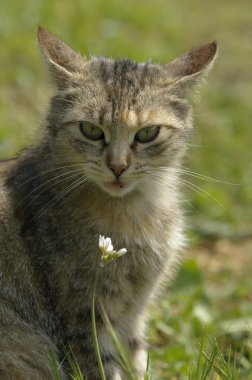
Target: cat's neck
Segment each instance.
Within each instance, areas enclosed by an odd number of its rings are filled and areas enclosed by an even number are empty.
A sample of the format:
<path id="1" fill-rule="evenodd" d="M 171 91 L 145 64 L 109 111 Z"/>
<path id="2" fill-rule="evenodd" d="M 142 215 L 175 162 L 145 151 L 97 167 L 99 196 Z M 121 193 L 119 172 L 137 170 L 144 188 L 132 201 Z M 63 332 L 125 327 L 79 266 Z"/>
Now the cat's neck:
<path id="1" fill-rule="evenodd" d="M 164 226 L 174 219 L 177 219 L 174 214 L 180 212 L 178 192 L 177 188 L 167 186 L 167 180 L 164 176 L 162 185 L 155 186 L 153 183 L 145 184 L 123 197 L 112 197 L 96 186 L 91 184 L 84 190 L 68 200 L 68 206 L 75 210 L 75 216 L 80 217 L 84 215 L 89 224 L 102 234 L 115 237 L 122 234 L 128 242 L 132 239 L 141 241 L 144 236 L 150 236 L 158 232 L 163 233 Z M 163 191 L 165 186 L 168 191 Z"/>

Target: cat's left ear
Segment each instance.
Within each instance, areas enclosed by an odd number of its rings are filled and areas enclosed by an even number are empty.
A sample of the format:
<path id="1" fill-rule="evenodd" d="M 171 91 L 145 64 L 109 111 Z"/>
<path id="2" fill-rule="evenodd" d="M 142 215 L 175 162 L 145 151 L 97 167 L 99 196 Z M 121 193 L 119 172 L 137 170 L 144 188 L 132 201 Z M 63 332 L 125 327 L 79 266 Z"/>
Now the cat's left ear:
<path id="1" fill-rule="evenodd" d="M 73 82 L 80 74 L 81 70 L 85 64 L 85 58 L 78 53 L 73 50 L 67 45 L 62 41 L 56 37 L 39 26 L 37 32 L 38 40 L 40 47 L 42 53 L 51 70 L 56 78 L 56 82 L 59 88 L 63 88 L 67 86 L 69 82 Z"/>
<path id="2" fill-rule="evenodd" d="M 212 43 L 193 49 L 186 53 L 180 56 L 176 59 L 170 63 L 163 66 L 171 81 L 172 87 L 174 86 L 182 93 L 186 92 L 187 88 L 191 87 L 192 85 L 197 84 L 200 80 L 206 76 L 212 67 L 215 59 L 217 55 L 217 46 L 216 42 L 212 42 Z"/>

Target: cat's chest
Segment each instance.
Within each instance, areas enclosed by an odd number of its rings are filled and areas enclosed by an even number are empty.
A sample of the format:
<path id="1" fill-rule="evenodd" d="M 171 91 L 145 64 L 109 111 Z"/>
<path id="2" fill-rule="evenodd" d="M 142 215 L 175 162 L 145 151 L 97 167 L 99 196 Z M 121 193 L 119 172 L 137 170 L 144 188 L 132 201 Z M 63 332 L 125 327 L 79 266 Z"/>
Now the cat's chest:
<path id="1" fill-rule="evenodd" d="M 96 293 L 97 304 L 102 303 L 110 316 L 111 320 L 120 320 L 127 315 L 128 319 L 135 318 L 136 311 L 148 298 L 153 285 L 153 281 L 156 281 L 159 274 L 155 270 L 155 275 L 149 265 L 143 264 L 142 260 L 132 257 L 136 252 L 129 250 L 124 257 L 121 257 L 101 268 L 97 259 L 95 264 L 90 259 L 89 253 L 85 252 L 88 256 L 85 261 L 85 258 L 76 260 L 75 264 L 71 263 L 58 269 L 55 279 L 57 298 L 57 312 L 66 323 L 71 332 L 77 329 L 82 329 L 83 323 L 89 324 L 90 320 L 91 305 L 95 282 L 98 277 Z"/>
<path id="2" fill-rule="evenodd" d="M 164 224 L 164 220 L 153 217 L 146 217 L 142 223 L 131 218 L 116 219 L 113 224 L 113 218 L 103 218 L 99 221 L 96 217 L 88 217 L 76 213 L 74 208 L 68 213 L 63 209 L 57 212 L 57 222 L 52 218 L 50 223 L 46 221 L 46 228 L 41 228 L 33 239 L 37 242 L 33 248 L 45 264 L 43 277 L 47 276 L 55 312 L 59 319 L 59 325 L 64 327 L 59 333 L 67 339 L 83 333 L 83 326 L 89 326 L 91 317 L 91 307 L 95 281 L 99 272 L 96 295 L 97 307 L 102 303 L 109 315 L 111 321 L 121 321 L 131 329 L 138 323 L 138 316 L 142 315 L 166 267 L 171 251 L 169 247 L 169 226 Z M 123 248 L 128 249 L 126 254 L 107 264 L 101 269 L 101 253 L 99 247 L 99 234 L 110 237 L 116 250 Z M 99 309 L 97 315 L 99 320 Z M 129 225 L 125 224 L 129 220 Z"/>
<path id="3" fill-rule="evenodd" d="M 76 207 L 73 213 L 66 215 L 59 213 L 58 218 L 59 223 L 49 227 L 49 230 L 54 232 L 49 236 L 49 248 L 51 255 L 61 262 L 66 262 L 70 270 L 76 266 L 75 271 L 87 269 L 91 272 L 93 267 L 96 271 L 101 259 L 101 253 L 99 249 L 99 239 L 100 235 L 111 238 L 115 251 L 125 247 L 129 253 L 126 260 L 128 266 L 143 267 L 152 258 L 154 251 L 159 251 L 161 246 L 166 243 L 168 236 L 168 227 L 166 221 L 162 221 L 160 217 L 149 212 L 141 216 L 132 208 L 132 213 L 115 212 L 113 208 L 109 214 L 103 216 L 96 212 L 88 213 L 77 212 Z"/>
<path id="4" fill-rule="evenodd" d="M 82 294 L 85 299 L 90 298 L 97 275 L 99 275 L 98 287 L 98 291 L 103 297 L 112 296 L 116 296 L 120 297 L 124 293 L 135 292 L 143 286 L 147 282 L 148 277 L 161 270 L 164 259 L 155 255 L 151 247 L 136 245 L 132 244 L 127 248 L 127 252 L 124 256 L 119 257 L 108 263 L 103 268 L 101 265 L 102 255 L 97 242 L 90 241 L 88 242 L 81 239 L 63 256 L 58 255 L 52 262 L 53 283 L 57 284 L 57 288 L 61 294 L 67 294 L 71 297 Z"/>
<path id="5" fill-rule="evenodd" d="M 118 220 L 114 222 L 110 218 L 99 220 L 84 216 L 77 217 L 76 214 L 61 219 L 60 223 L 51 227 L 52 234 L 43 240 L 43 250 L 48 249 L 47 259 L 50 263 L 50 276 L 49 281 L 54 293 L 58 311 L 65 318 L 74 320 L 76 316 L 88 314 L 94 289 L 94 283 L 98 272 L 100 272 L 97 288 L 97 297 L 108 305 L 113 305 L 114 312 L 119 315 L 140 302 L 147 297 L 148 293 L 164 268 L 167 254 L 164 244 L 164 235 L 160 238 L 152 227 L 152 233 L 146 233 L 146 223 L 139 228 L 132 218 L 129 224 L 125 224 L 126 220 Z M 111 237 L 115 249 L 127 248 L 127 254 L 107 264 L 102 270 L 100 269 L 101 257 L 99 246 L 99 234 Z"/>
<path id="6" fill-rule="evenodd" d="M 125 242 L 118 236 L 112 235 L 112 242 L 116 243 L 114 249 L 127 248 L 127 253 L 123 256 L 118 258 L 101 268 L 101 253 L 99 247 L 99 233 L 96 234 L 87 228 L 82 228 L 77 235 L 66 231 L 62 239 L 61 244 L 65 251 L 58 250 L 56 255 L 54 256 L 52 272 L 53 274 L 52 283 L 57 292 L 57 301 L 60 312 L 64 314 L 71 310 L 71 315 L 75 314 L 79 315 L 90 308 L 94 287 L 95 280 L 99 274 L 97 289 L 97 297 L 108 305 L 113 305 L 113 310 L 118 314 L 122 313 L 132 305 L 135 300 L 145 297 L 152 285 L 162 271 L 164 263 L 164 258 L 155 254 L 152 247 L 145 242 L 130 241 L 126 247 Z"/>

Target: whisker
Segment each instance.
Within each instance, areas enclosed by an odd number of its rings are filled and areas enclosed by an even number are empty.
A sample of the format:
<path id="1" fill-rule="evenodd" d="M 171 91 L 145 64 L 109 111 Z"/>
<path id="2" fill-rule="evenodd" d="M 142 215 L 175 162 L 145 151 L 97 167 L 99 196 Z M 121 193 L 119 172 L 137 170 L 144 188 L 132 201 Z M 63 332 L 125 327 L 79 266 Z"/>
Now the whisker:
<path id="1" fill-rule="evenodd" d="M 193 171 L 189 169 L 182 166 L 183 167 L 159 167 L 158 166 L 157 171 L 162 171 L 162 173 L 165 173 L 171 171 L 178 173 L 189 175 L 196 178 L 205 180 L 211 182 L 218 183 L 235 186 L 241 186 L 239 185 L 241 184 L 228 182 L 213 178 Z"/>
<path id="2" fill-rule="evenodd" d="M 207 180 L 212 182 L 216 182 L 229 185 L 236 186 L 240 186 L 240 184 L 239 183 L 235 183 L 223 181 L 219 179 L 214 178 L 204 175 L 200 173 L 194 172 L 188 168 L 182 167 L 180 169 L 181 172 L 198 178 L 201 179 Z"/>
<path id="3" fill-rule="evenodd" d="M 224 209 L 224 206 L 211 194 L 205 190 L 198 186 L 184 179 L 179 178 L 181 179 L 179 181 L 187 187 L 196 192 L 200 194 L 206 199 L 209 198 L 215 201 L 220 207 Z M 169 169 L 173 169 L 175 170 L 177 168 L 161 168 L 166 170 L 161 170 L 162 174 L 170 174 L 170 179 L 173 180 L 174 180 L 172 173 L 169 173 Z M 153 172 L 152 175 L 158 179 L 159 179 L 158 174 L 158 172 Z M 179 172 L 177 169 L 175 173 L 178 174 Z"/>
<path id="4" fill-rule="evenodd" d="M 80 169 L 76 169 L 78 170 L 70 171 L 63 173 L 57 176 L 55 176 L 44 183 L 43 183 L 34 189 L 25 196 L 22 200 L 18 202 L 17 207 L 18 207 L 29 197 L 34 193 L 36 193 L 39 189 L 44 187 L 45 186 L 49 183 L 53 181 L 55 181 L 54 182 L 51 186 L 47 186 L 44 190 L 41 191 L 34 197 L 28 202 L 26 206 L 28 206 L 34 199 L 38 198 L 41 194 L 45 192 L 54 186 L 55 186 L 55 183 L 56 180 L 58 184 L 59 183 L 69 179 L 73 177 L 71 176 L 58 180 L 59 178 L 69 176 L 67 175 L 72 174 L 75 176 L 82 172 L 84 170 Z"/>
<path id="5" fill-rule="evenodd" d="M 203 145 L 193 144 L 187 144 L 187 146 L 192 147 L 201 148 L 205 147 Z"/>
<path id="6" fill-rule="evenodd" d="M 181 182 L 186 186 L 192 190 L 193 190 L 198 193 L 202 195 L 206 200 L 208 197 L 215 201 L 220 207 L 224 209 L 224 207 L 215 197 L 205 190 L 198 186 L 187 181 L 183 179 L 181 179 Z M 205 197 L 204 195 L 205 193 Z"/>
<path id="7" fill-rule="evenodd" d="M 91 181 L 85 178 L 84 177 L 82 183 L 79 184 L 78 186 L 79 186 L 78 190 L 79 192 L 81 191 L 87 186 L 88 182 L 89 182 Z M 72 200 L 73 198 L 73 193 L 72 195 Z M 71 194 L 68 195 L 71 196 Z"/>
<path id="8" fill-rule="evenodd" d="M 175 172 L 184 174 L 189 175 L 196 178 L 201 179 L 208 181 L 213 182 L 230 185 L 237 186 L 240 184 L 228 182 L 224 181 L 214 178 L 198 173 L 186 168 L 180 167 L 174 167 L 172 168 L 168 168 L 170 169 L 175 171 Z"/>
<path id="9" fill-rule="evenodd" d="M 78 178 L 65 189 L 58 194 L 53 197 L 43 208 L 34 215 L 32 219 L 40 218 L 43 214 L 44 212 L 48 210 L 49 207 L 52 207 L 57 203 L 66 195 L 69 193 L 80 184 L 85 182 L 85 184 L 89 181 L 85 178 Z"/>
<path id="10" fill-rule="evenodd" d="M 86 178 L 80 178 L 76 180 L 73 183 L 65 189 L 59 194 L 57 194 L 57 196 L 53 198 L 53 202 L 48 206 L 52 207 L 61 199 L 66 195 L 69 193 L 78 186 L 80 185 L 78 184 L 84 184 L 86 185 L 88 181 Z"/>
<path id="11" fill-rule="evenodd" d="M 34 179 L 38 178 L 44 175 L 54 171 L 60 170 L 71 167 L 76 166 L 80 164 L 83 164 L 83 161 L 81 162 L 82 161 L 63 166 L 60 166 L 52 169 L 46 170 L 37 175 L 31 177 L 19 185 L 17 186 L 23 186 L 28 183 Z"/>

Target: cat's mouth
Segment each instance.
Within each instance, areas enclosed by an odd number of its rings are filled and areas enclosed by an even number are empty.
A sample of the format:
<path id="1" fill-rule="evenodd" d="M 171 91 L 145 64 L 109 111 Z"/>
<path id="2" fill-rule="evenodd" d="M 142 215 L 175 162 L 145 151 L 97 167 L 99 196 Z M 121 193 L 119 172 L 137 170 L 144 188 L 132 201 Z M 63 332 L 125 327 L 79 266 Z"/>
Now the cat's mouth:
<path id="1" fill-rule="evenodd" d="M 118 180 L 113 180 L 115 181 L 105 182 L 104 185 L 109 187 L 123 189 L 127 184 L 125 182 Z"/>
<path id="2" fill-rule="evenodd" d="M 112 181 L 104 182 L 101 184 L 103 189 L 108 193 L 113 196 L 119 196 L 119 197 L 123 196 L 131 191 L 133 188 L 134 187 L 132 183 L 130 183 L 120 180 L 114 180 Z"/>

